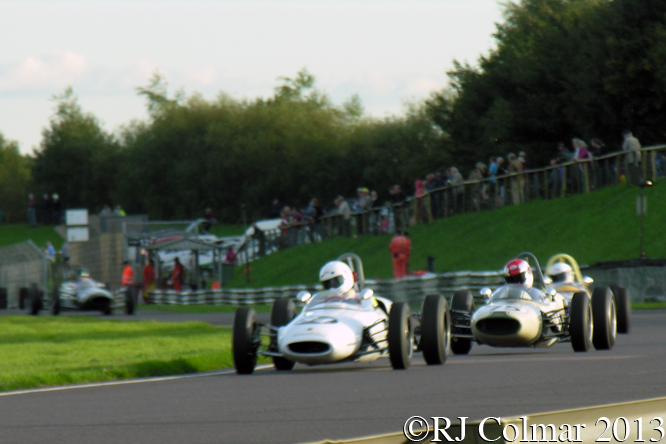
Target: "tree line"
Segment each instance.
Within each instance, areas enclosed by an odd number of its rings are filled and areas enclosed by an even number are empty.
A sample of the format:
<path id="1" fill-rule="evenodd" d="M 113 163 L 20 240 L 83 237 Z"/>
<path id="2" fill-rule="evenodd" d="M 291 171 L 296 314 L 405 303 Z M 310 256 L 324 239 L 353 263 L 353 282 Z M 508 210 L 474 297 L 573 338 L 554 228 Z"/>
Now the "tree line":
<path id="1" fill-rule="evenodd" d="M 157 74 L 136 92 L 145 98 L 149 119 L 130 122 L 115 133 L 106 132 L 97 118 L 81 108 L 71 87 L 55 98 L 55 111 L 44 131 L 40 147 L 30 156 L 20 156 L 17 144 L 0 137 L 0 207 L 12 221 L 24 221 L 26 195 L 57 192 L 66 207 L 99 210 L 105 205 L 121 204 L 128 213 L 148 214 L 151 219 L 188 219 L 200 216 L 210 206 L 221 221 L 241 222 L 243 207 L 249 218 L 264 217 L 275 197 L 284 203 L 302 207 L 315 196 L 327 206 L 338 194 L 352 196 L 359 185 L 375 189 L 386 198 L 389 185 L 398 184 L 411 193 L 415 181 L 432 170 L 453 165 L 464 171 L 494 155 L 526 151 L 533 166 L 546 165 L 561 140 L 600 138 L 612 149 L 619 149 L 621 130 L 631 129 L 645 145 L 666 141 L 664 124 L 666 75 L 666 3 L 653 0 L 525 0 L 505 5 L 504 21 L 496 26 L 497 47 L 481 58 L 476 67 L 455 62 L 448 87 L 408 107 L 403 115 L 382 119 L 366 117 L 357 95 L 337 106 L 315 84 L 315 77 L 304 69 L 292 78 L 281 77 L 272 97 L 241 101 L 222 93 L 210 101 L 195 93 L 188 96 L 181 92 L 170 95 L 165 80 Z"/>

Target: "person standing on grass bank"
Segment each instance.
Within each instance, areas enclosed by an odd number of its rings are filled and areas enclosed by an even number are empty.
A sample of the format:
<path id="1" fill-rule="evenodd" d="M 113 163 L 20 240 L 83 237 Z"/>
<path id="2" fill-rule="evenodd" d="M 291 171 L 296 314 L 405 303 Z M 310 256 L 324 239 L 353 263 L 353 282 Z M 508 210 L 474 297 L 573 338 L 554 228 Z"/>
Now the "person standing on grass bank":
<path id="1" fill-rule="evenodd" d="M 125 287 L 129 287 L 134 285 L 134 272 L 133 268 L 129 262 L 130 261 L 123 261 L 123 270 L 121 278 L 121 286 Z"/>
<path id="2" fill-rule="evenodd" d="M 180 262 L 178 257 L 174 257 L 174 267 L 172 275 L 173 287 L 175 291 L 181 292 L 183 283 L 184 273 L 184 267 Z"/>
<path id="3" fill-rule="evenodd" d="M 395 236 L 391 241 L 389 247 L 392 256 L 393 268 L 393 274 L 395 279 L 402 279 L 407 275 L 407 271 L 411 249 L 411 242 L 407 237 L 407 232 L 403 232 L 397 229 Z"/>
<path id="4" fill-rule="evenodd" d="M 149 295 L 148 292 L 155 290 L 155 277 L 156 279 L 154 264 L 154 259 L 149 259 L 142 272 L 144 284 L 143 285 L 143 297 L 145 302 L 148 303 L 149 299 Z"/>

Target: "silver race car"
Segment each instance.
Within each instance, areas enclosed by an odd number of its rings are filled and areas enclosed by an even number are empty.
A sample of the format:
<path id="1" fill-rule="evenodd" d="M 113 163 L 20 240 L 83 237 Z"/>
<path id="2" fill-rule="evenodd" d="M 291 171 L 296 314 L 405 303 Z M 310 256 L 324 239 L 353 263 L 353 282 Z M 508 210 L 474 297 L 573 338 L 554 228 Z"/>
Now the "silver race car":
<path id="1" fill-rule="evenodd" d="M 59 273 L 64 276 L 59 285 L 54 284 L 50 294 L 42 295 L 34 288 L 30 290 L 30 311 L 31 315 L 37 315 L 41 309 L 46 309 L 54 315 L 58 315 L 62 310 L 85 311 L 99 311 L 106 315 L 111 315 L 114 308 L 124 308 L 125 314 L 134 314 L 136 302 L 133 288 L 128 287 L 115 295 L 107 289 L 107 286 L 92 279 L 87 271 L 81 267 L 76 270 L 66 270 Z"/>
<path id="2" fill-rule="evenodd" d="M 393 303 L 387 299 L 374 296 L 373 291 L 365 286 L 364 274 L 360 258 L 356 254 L 346 253 L 336 261 L 327 263 L 320 271 L 320 281 L 324 289 L 314 295 L 301 291 L 296 297 L 304 306 L 300 314 L 296 314 L 294 301 L 288 298 L 277 299 L 272 306 L 269 324 L 264 325 L 257 322 L 254 310 L 249 307 L 239 308 L 235 315 L 233 329 L 233 356 L 236 369 L 239 374 L 253 373 L 258 355 L 271 356 L 277 370 L 291 370 L 297 362 L 310 365 L 326 364 L 342 362 L 365 362 L 388 356 L 394 369 L 405 369 L 409 367 L 414 352 L 422 351 L 428 365 L 443 364 L 449 354 L 450 342 L 450 315 L 445 297 L 438 295 L 425 296 L 421 314 L 411 314 L 408 305 L 402 302 Z"/>
<path id="3" fill-rule="evenodd" d="M 607 350 L 614 346 L 617 330 L 616 298 L 608 287 L 595 288 L 591 298 L 586 291 L 575 292 L 569 301 L 552 287 L 547 288 L 537 259 L 530 253 L 521 253 L 517 258 L 509 262 L 504 269 L 506 284 L 493 291 L 486 287 L 480 291 L 487 303 L 475 311 L 473 298 L 469 291 L 455 292 L 451 305 L 452 329 L 452 351 L 456 354 L 469 354 L 473 342 L 498 347 L 548 347 L 557 342 L 570 341 L 575 352 L 586 352 L 592 344 L 598 350 Z"/>

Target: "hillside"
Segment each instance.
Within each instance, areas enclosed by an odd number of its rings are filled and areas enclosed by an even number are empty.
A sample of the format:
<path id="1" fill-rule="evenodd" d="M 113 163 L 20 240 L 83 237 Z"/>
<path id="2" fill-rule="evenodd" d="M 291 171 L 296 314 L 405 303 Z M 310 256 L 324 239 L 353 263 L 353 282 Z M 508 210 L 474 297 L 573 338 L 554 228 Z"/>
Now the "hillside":
<path id="1" fill-rule="evenodd" d="M 639 191 L 637 187 L 617 186 L 582 195 L 548 201 L 537 201 L 516 207 L 506 207 L 499 210 L 460 215 L 427 225 L 413 226 L 408 230 L 413 243 L 410 270 L 426 269 L 428 256 L 435 256 L 435 272 L 463 270 L 497 270 L 502 268 L 506 261 L 522 251 L 532 251 L 543 263 L 554 253 L 564 252 L 572 255 L 582 264 L 637 258 L 639 254 L 639 218 L 636 214 L 636 201 Z M 237 268 L 230 287 L 260 287 L 316 283 L 319 268 L 326 262 L 347 251 L 356 252 L 363 260 L 367 278 L 391 279 L 391 260 L 388 250 L 391 235 L 353 239 L 334 239 L 321 243 L 304 245 L 271 255 L 251 263 L 251 285 L 246 284 L 246 277 L 241 267 Z M 666 258 L 666 183 L 660 182 L 645 192 L 648 201 L 645 219 L 644 250 L 649 258 Z"/>

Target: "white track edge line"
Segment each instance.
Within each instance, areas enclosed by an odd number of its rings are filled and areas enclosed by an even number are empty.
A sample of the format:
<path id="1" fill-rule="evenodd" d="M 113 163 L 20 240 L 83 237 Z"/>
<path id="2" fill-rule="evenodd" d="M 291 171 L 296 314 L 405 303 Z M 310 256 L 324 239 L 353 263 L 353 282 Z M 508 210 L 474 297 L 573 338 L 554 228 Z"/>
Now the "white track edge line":
<path id="1" fill-rule="evenodd" d="M 173 380 L 213 376 L 231 374 L 237 372 L 233 369 L 228 369 L 219 371 L 196 373 L 191 374 L 144 378 L 127 380 L 110 381 L 63 386 L 29 389 L 6 392 L 1 392 L 0 397 L 14 396 L 19 395 L 50 392 L 100 387 L 124 385 L 144 383 L 168 381 Z M 265 364 L 256 367 L 255 370 L 265 370 L 273 367 L 273 364 Z"/>

